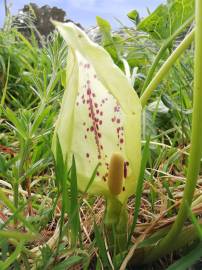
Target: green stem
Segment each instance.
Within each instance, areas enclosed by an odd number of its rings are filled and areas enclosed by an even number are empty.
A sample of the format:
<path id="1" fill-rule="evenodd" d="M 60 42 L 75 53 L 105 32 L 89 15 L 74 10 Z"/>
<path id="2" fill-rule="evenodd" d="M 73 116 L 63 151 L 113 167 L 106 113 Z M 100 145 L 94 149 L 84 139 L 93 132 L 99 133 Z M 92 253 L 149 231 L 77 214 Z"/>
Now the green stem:
<path id="1" fill-rule="evenodd" d="M 194 38 L 194 28 L 185 38 L 164 63 L 154 77 L 145 90 L 143 94 L 140 98 L 142 106 L 144 107 L 146 104 L 146 103 L 153 92 L 161 81 L 167 74 L 169 70 L 182 53 L 186 50 L 193 40 Z"/>
<path id="2" fill-rule="evenodd" d="M 8 63 L 6 73 L 6 80 L 3 88 L 3 92 L 1 100 L 1 106 L 3 107 L 5 103 L 6 96 L 8 83 L 9 76 L 10 66 L 10 56 L 8 59 Z"/>
<path id="3" fill-rule="evenodd" d="M 19 199 L 18 201 L 19 193 L 19 185 L 18 181 L 19 183 L 18 179 L 15 179 L 15 182 L 13 186 L 13 191 L 14 201 L 14 205 L 16 209 L 18 209 L 18 205 Z M 15 219 L 15 225 L 17 223 L 17 219 Z"/>
<path id="4" fill-rule="evenodd" d="M 21 178 L 23 174 L 24 164 L 26 161 L 28 157 L 29 153 L 29 140 L 28 140 L 21 146 L 22 148 L 22 152 L 20 156 L 20 163 L 18 169 L 18 176 L 17 180 L 16 178 L 13 186 L 14 194 L 14 205 L 16 209 L 18 209 L 19 203 L 19 184 L 21 180 Z M 15 223 L 16 225 L 17 221 L 15 218 Z"/>
<path id="5" fill-rule="evenodd" d="M 195 48 L 195 55 L 194 82 L 193 105 L 192 124 L 191 143 L 190 156 L 189 156 L 187 172 L 186 183 L 182 201 L 177 217 L 174 223 L 166 237 L 162 240 L 160 242 L 156 247 L 152 249 L 150 255 L 146 258 L 145 262 L 152 261 L 165 254 L 172 250 L 176 244 L 176 240 L 179 234 L 188 215 L 188 209 L 191 205 L 197 181 L 200 168 L 200 161 L 202 154 L 202 142 L 201 138 L 202 122 L 202 78 L 201 74 L 202 66 L 202 0 L 196 0 L 196 8 L 195 12 L 196 18 Z"/>
<path id="6" fill-rule="evenodd" d="M 171 44 L 173 41 L 184 29 L 186 27 L 193 21 L 194 17 L 195 16 L 191 16 L 188 20 L 183 23 L 185 24 L 183 24 L 164 42 L 155 58 L 154 62 L 153 62 L 151 67 L 145 80 L 142 90 L 143 93 L 144 91 L 148 85 L 152 78 L 156 68 L 159 62 L 166 50 Z"/>
<path id="7" fill-rule="evenodd" d="M 112 253 L 113 254 L 117 254 L 125 250 L 127 246 L 128 218 L 126 204 L 122 204 L 116 197 L 117 196 L 112 196 L 109 198 L 107 198 L 107 203 L 104 222 L 107 240 L 108 241 L 109 249 Z"/>

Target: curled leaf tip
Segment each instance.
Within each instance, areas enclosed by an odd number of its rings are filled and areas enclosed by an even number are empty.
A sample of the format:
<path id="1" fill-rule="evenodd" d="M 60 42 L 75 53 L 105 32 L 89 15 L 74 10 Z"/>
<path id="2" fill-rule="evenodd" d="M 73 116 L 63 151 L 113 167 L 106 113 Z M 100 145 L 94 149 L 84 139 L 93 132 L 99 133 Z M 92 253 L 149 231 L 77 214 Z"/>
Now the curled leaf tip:
<path id="1" fill-rule="evenodd" d="M 110 160 L 109 170 L 108 181 L 108 186 L 111 193 L 111 194 L 115 195 L 119 195 L 121 193 L 122 189 L 124 174 L 124 160 L 123 156 L 119 153 L 113 153 Z"/>

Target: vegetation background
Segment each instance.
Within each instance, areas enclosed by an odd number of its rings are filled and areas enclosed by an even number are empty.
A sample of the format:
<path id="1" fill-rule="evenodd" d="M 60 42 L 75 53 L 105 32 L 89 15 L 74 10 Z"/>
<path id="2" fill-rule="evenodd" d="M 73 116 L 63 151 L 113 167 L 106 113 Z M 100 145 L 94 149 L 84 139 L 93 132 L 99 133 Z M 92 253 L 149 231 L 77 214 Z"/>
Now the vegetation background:
<path id="1" fill-rule="evenodd" d="M 65 85 L 65 70 L 68 48 L 60 35 L 54 30 L 52 25 L 48 22 L 48 29 L 43 29 L 43 21 L 38 7 L 32 5 L 24 7 L 24 12 L 15 17 L 11 15 L 8 8 L 3 28 L 0 31 L 0 195 L 0 269 L 119 269 L 124 261 L 128 265 L 127 269 L 195 269 L 201 269 L 200 261 L 194 266 L 201 256 L 202 245 L 200 241 L 202 234 L 201 224 L 202 204 L 201 195 L 202 173 L 199 177 L 192 206 L 189 210 L 189 215 L 176 246 L 166 256 L 146 266 L 135 266 L 141 263 L 141 253 L 146 246 L 154 244 L 162 238 L 175 220 L 183 193 L 190 143 L 193 89 L 193 63 L 194 47 L 192 43 L 188 48 L 172 66 L 167 75 L 155 89 L 142 115 L 142 141 L 143 149 L 149 136 L 149 151 L 143 155 L 146 161 L 143 186 L 139 193 L 143 196 L 129 198 L 128 209 L 130 216 L 130 224 L 134 224 L 135 211 L 138 210 L 138 215 L 128 251 L 120 256 L 111 257 L 107 249 L 103 227 L 104 206 L 103 198 L 82 194 L 73 186 L 76 181 L 76 167 L 72 166 L 71 180 L 67 184 L 67 195 L 74 190 L 71 196 L 62 196 L 64 168 L 58 167 L 51 150 L 51 143 L 53 131 Z M 185 1 L 169 0 L 166 5 L 161 5 L 145 19 L 140 18 L 138 12 L 134 10 L 127 15 L 135 26 L 129 29 L 120 23 L 120 30 L 113 31 L 109 23 L 101 18 L 97 18 L 98 28 L 88 31 L 89 36 L 104 47 L 109 52 L 115 63 L 129 78 L 136 92 L 141 95 L 147 87 L 156 73 L 184 38 L 193 28 L 194 1 L 190 0 Z M 47 20 L 51 17 L 61 21 L 65 21 L 63 12 L 58 9 L 44 11 Z M 68 215 L 62 211 L 64 203 L 76 206 L 68 211 Z M 133 260 L 127 260 L 127 255 L 135 245 Z M 76 237 L 76 244 L 72 245 L 71 238 Z M 75 216 L 75 209 L 79 213 Z M 134 208 L 139 204 L 140 208 Z"/>

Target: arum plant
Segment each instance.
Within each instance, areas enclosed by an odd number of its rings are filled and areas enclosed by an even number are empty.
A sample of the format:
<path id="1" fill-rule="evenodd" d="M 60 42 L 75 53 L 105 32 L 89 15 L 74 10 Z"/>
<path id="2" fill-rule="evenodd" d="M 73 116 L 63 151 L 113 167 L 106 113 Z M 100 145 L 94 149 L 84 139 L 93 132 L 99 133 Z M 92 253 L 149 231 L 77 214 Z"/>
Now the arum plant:
<path id="1" fill-rule="evenodd" d="M 93 43 L 83 31 L 72 23 L 65 23 L 53 22 L 65 40 L 68 46 L 68 60 L 66 74 L 66 86 L 61 108 L 55 129 L 53 140 L 53 150 L 56 149 L 56 138 L 58 137 L 61 147 L 64 159 L 67 163 L 67 167 L 70 169 L 73 155 L 76 161 L 78 188 L 82 191 L 88 190 L 89 194 L 102 195 L 105 197 L 107 203 L 105 217 L 105 223 L 109 236 L 114 232 L 116 236 L 116 244 L 119 251 L 127 244 L 127 214 L 126 205 L 128 197 L 135 193 L 136 186 L 139 173 L 141 158 L 141 104 L 137 95 L 126 76 L 123 73 L 113 62 L 110 56 L 102 47 L 97 44 Z M 94 180 L 89 183 L 93 172 L 95 176 Z M 110 244 L 114 244 L 114 239 L 109 241 Z"/>

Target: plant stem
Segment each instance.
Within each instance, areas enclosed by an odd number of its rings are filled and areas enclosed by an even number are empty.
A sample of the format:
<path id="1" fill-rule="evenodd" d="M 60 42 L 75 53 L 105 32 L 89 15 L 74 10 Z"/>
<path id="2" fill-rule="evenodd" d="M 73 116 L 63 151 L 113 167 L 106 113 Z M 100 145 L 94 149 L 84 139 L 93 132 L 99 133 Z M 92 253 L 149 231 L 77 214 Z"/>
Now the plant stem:
<path id="1" fill-rule="evenodd" d="M 8 62 L 6 74 L 6 80 L 3 88 L 1 102 L 1 107 L 3 107 L 5 103 L 6 96 L 8 83 L 9 76 L 10 66 L 10 56 L 8 59 Z"/>
<path id="2" fill-rule="evenodd" d="M 161 81 L 167 74 L 169 70 L 182 53 L 186 50 L 193 40 L 194 38 L 194 28 L 185 38 L 164 63 L 154 77 L 145 90 L 143 94 L 140 98 L 142 106 L 144 107 L 152 93 L 156 88 Z"/>
<path id="3" fill-rule="evenodd" d="M 19 192 L 19 188 L 18 179 L 15 179 L 15 182 L 13 186 L 14 203 L 15 208 L 18 209 L 18 202 Z M 16 217 L 14 219 L 14 223 L 17 228 L 18 221 Z"/>
<path id="4" fill-rule="evenodd" d="M 25 179 L 26 183 L 27 197 L 27 203 L 28 215 L 31 216 L 33 215 L 33 211 L 31 197 L 31 181 L 30 177 L 27 177 L 26 181 Z"/>
<path id="5" fill-rule="evenodd" d="M 141 94 L 145 90 L 151 80 L 157 66 L 159 62 L 166 50 L 171 44 L 172 42 L 184 29 L 186 27 L 193 21 L 194 17 L 195 16 L 192 16 L 182 24 L 168 39 L 164 42 L 155 58 L 150 69 L 146 78 L 143 86 Z"/>
<path id="6" fill-rule="evenodd" d="M 114 196 L 109 197 L 111 198 L 107 198 L 107 203 L 104 222 L 105 226 L 106 235 L 110 252 L 112 252 L 112 254 L 117 254 L 125 250 L 127 246 L 128 218 L 126 204 L 121 204 L 121 202 Z"/>
<path id="7" fill-rule="evenodd" d="M 191 143 L 190 156 L 189 156 L 187 172 L 186 183 L 182 201 L 180 207 L 177 217 L 174 223 L 166 237 L 162 240 L 160 242 L 156 247 L 152 249 L 150 254 L 145 260 L 145 262 L 150 262 L 172 250 L 176 244 L 177 237 L 182 229 L 185 220 L 186 220 L 188 213 L 188 209 L 191 205 L 197 181 L 200 168 L 200 161 L 202 154 L 202 141 L 201 137 L 202 123 L 202 78 L 201 74 L 202 66 L 202 0 L 196 0 L 195 15 L 196 19 L 195 48 L 195 57 L 194 61 L 195 65 L 194 72 L 194 84 L 193 105 L 192 124 Z"/>
<path id="8" fill-rule="evenodd" d="M 19 203 L 19 185 L 21 178 L 23 174 L 24 167 L 24 163 L 25 163 L 29 154 L 29 139 L 27 139 L 27 141 L 21 144 L 22 150 L 21 154 L 20 155 L 20 161 L 18 169 L 18 177 L 17 180 L 16 178 L 13 186 L 14 194 L 14 205 L 16 209 L 18 209 Z M 17 227 L 17 220 L 15 217 L 14 222 Z"/>
<path id="9" fill-rule="evenodd" d="M 186 226 L 180 232 L 177 240 L 174 247 L 173 247 L 172 251 L 177 251 L 182 248 L 186 247 L 188 244 L 193 242 L 194 241 L 198 241 L 199 239 L 199 235 L 196 228 L 193 224 Z M 133 266 L 136 265 L 140 265 L 144 264 L 145 261 L 144 258 L 147 258 L 148 254 L 150 254 L 151 251 L 154 247 L 155 249 L 155 243 L 153 246 L 151 243 L 151 246 L 145 245 L 141 246 L 141 244 L 140 243 L 140 247 L 136 249 L 135 250 L 132 257 L 129 262 L 129 265 Z M 160 230 L 161 237 L 163 237 L 165 236 L 165 232 L 167 229 L 168 228 L 164 228 Z M 200 228 L 202 229 L 201 222 L 201 220 L 198 220 Z"/>

